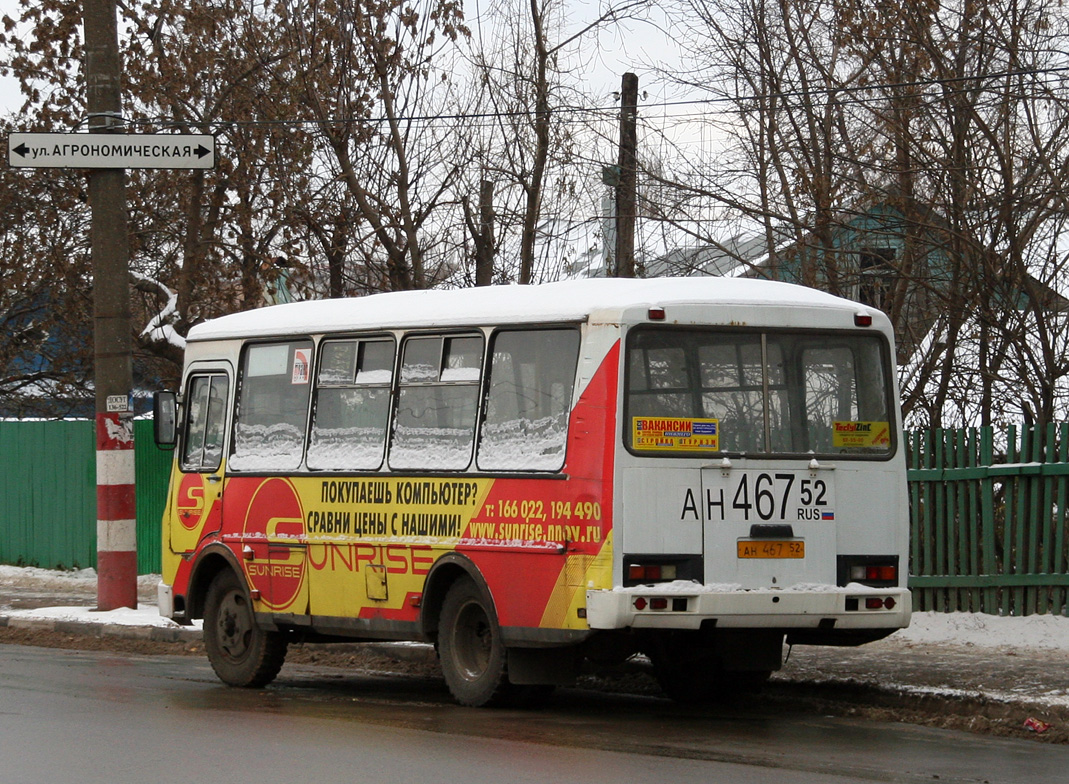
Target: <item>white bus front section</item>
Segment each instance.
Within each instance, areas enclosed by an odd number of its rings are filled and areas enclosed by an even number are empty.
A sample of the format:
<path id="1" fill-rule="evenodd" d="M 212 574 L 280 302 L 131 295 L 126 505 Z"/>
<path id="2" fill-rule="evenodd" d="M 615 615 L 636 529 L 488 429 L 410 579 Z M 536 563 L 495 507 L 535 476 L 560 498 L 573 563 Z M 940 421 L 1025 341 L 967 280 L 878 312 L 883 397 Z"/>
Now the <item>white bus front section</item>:
<path id="1" fill-rule="evenodd" d="M 881 459 L 782 457 L 663 456 L 631 453 L 620 443 L 615 462 L 613 589 L 587 591 L 587 622 L 595 630 L 648 629 L 679 630 L 748 629 L 783 630 L 789 642 L 850 645 L 877 639 L 910 623 L 911 595 L 905 586 L 908 572 L 908 505 L 904 446 L 899 435 L 893 455 Z M 854 328 L 853 312 L 799 308 L 764 309 L 778 312 L 763 327 L 782 329 Z M 724 325 L 752 324 L 756 311 L 720 313 Z M 894 411 L 889 425 L 902 433 L 896 382 L 891 378 Z M 891 335 L 885 317 L 874 311 L 875 324 L 869 329 Z M 626 349 L 622 348 L 619 418 L 624 418 L 623 366 Z M 673 323 L 687 325 L 686 311 L 675 308 Z M 643 580 L 642 569 L 652 569 L 654 579 Z"/>

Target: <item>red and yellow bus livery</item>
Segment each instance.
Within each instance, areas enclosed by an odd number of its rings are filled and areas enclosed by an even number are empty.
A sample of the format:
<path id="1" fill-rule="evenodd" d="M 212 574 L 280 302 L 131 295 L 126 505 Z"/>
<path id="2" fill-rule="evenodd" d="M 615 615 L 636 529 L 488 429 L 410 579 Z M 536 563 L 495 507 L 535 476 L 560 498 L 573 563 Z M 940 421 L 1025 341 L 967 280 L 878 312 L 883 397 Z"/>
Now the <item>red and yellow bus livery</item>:
<path id="1" fill-rule="evenodd" d="M 177 447 L 166 517 L 160 612 L 181 622 L 203 617 L 207 655 L 223 682 L 256 687 L 274 679 L 292 640 L 418 640 L 435 642 L 449 688 L 461 704 L 486 705 L 542 693 L 573 681 L 581 665 L 646 654 L 668 694 L 692 700 L 762 680 L 780 666 L 783 643 L 855 644 L 879 638 L 907 624 L 905 470 L 890 329 L 882 314 L 851 302 L 785 284 L 729 279 L 583 280 L 545 285 L 383 294 L 357 299 L 295 303 L 220 318 L 191 329 L 180 396 L 157 393 L 157 440 Z"/>

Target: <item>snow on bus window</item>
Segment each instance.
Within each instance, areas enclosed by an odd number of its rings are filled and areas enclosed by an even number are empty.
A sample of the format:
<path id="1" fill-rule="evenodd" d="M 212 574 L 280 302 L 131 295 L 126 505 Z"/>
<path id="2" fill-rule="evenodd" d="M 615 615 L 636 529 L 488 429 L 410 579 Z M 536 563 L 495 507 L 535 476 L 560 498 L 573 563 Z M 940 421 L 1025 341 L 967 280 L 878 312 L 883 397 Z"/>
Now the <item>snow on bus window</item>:
<path id="1" fill-rule="evenodd" d="M 481 373 L 482 345 L 481 337 L 465 337 L 463 338 L 450 338 L 446 340 L 441 377 L 442 382 L 478 382 Z"/>
<path id="2" fill-rule="evenodd" d="M 319 375 L 319 385 L 347 384 L 354 380 L 358 341 L 332 341 L 324 343 L 321 349 L 321 355 Z"/>
<path id="3" fill-rule="evenodd" d="M 322 360 L 315 400 L 307 460 L 308 468 L 322 470 L 375 469 L 381 466 L 386 439 L 390 400 L 390 386 L 393 375 L 394 342 L 390 340 L 363 340 L 327 341 L 322 346 Z"/>
<path id="4" fill-rule="evenodd" d="M 295 341 L 287 343 L 252 345 L 246 349 L 239 390 L 233 443 L 228 469 L 243 471 L 261 471 L 292 470 L 298 468 L 302 459 L 308 403 L 312 345 L 310 341 Z"/>
<path id="5" fill-rule="evenodd" d="M 422 337 L 409 339 L 405 344 L 404 357 L 401 370 L 401 384 L 411 383 L 434 382 L 438 380 L 442 346 L 442 339 L 438 337 Z"/>
<path id="6" fill-rule="evenodd" d="M 404 345 L 397 405 L 389 454 L 389 466 L 394 469 L 431 470 L 437 469 L 462 470 L 470 464 L 474 437 L 482 359 L 482 337 L 477 335 L 459 336 L 421 336 L 408 339 Z"/>
<path id="7" fill-rule="evenodd" d="M 564 463 L 568 424 L 580 336 L 576 330 L 509 330 L 496 333 L 493 345 L 486 410 L 480 437 L 477 464 L 481 470 L 519 471 L 529 470 L 559 470 Z"/>
<path id="8" fill-rule="evenodd" d="M 466 468 L 470 462 L 474 431 L 478 384 L 459 386 L 436 385 L 401 387 L 400 391 L 390 454 L 390 467 L 397 469 L 441 469 L 460 470 Z"/>
<path id="9" fill-rule="evenodd" d="M 384 384 L 388 385 L 392 382 L 394 363 L 394 344 L 392 340 L 360 341 L 359 360 L 356 376 L 357 384 Z"/>
<path id="10" fill-rule="evenodd" d="M 381 465 L 386 436 L 390 397 L 388 387 L 364 389 L 323 389 L 318 394 L 308 453 L 308 467 L 312 469 L 376 469 Z"/>

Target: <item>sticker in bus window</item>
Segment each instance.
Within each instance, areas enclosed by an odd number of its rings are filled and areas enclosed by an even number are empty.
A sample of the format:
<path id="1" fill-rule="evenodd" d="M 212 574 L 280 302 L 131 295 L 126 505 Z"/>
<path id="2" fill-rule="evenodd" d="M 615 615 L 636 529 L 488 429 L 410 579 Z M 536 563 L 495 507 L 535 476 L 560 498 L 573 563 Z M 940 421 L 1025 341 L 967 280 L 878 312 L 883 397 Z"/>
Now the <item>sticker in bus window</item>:
<path id="1" fill-rule="evenodd" d="M 295 385 L 302 384 L 308 384 L 310 380 L 310 370 L 311 366 L 310 353 L 310 349 L 295 349 L 294 354 L 291 384 Z"/>
<path id="2" fill-rule="evenodd" d="M 834 421 L 833 426 L 833 448 L 859 448 L 888 447 L 890 443 L 889 422 L 872 422 Z"/>
<path id="3" fill-rule="evenodd" d="M 719 451 L 719 419 L 680 418 L 674 417 L 633 417 L 632 446 L 638 450 L 665 451 Z"/>

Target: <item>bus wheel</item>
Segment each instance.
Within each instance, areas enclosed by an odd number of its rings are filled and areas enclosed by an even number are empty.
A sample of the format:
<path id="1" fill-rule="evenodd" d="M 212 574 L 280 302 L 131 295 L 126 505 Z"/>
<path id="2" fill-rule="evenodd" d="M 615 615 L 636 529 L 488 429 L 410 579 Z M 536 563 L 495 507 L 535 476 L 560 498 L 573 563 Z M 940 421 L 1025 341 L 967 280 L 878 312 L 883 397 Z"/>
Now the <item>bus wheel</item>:
<path id="1" fill-rule="evenodd" d="M 229 569 L 221 572 L 212 580 L 207 593 L 203 628 L 204 645 L 210 663 L 219 678 L 229 685 L 243 687 L 261 687 L 271 682 L 281 669 L 286 655 L 287 642 L 281 633 L 265 631 L 257 626 L 249 597 L 236 574 Z"/>
<path id="2" fill-rule="evenodd" d="M 447 593 L 442 608 L 438 646 L 443 674 L 452 695 L 462 705 L 480 707 L 503 702 L 509 689 L 506 673 L 507 654 L 495 615 L 475 583 L 466 577 L 455 582 Z"/>

